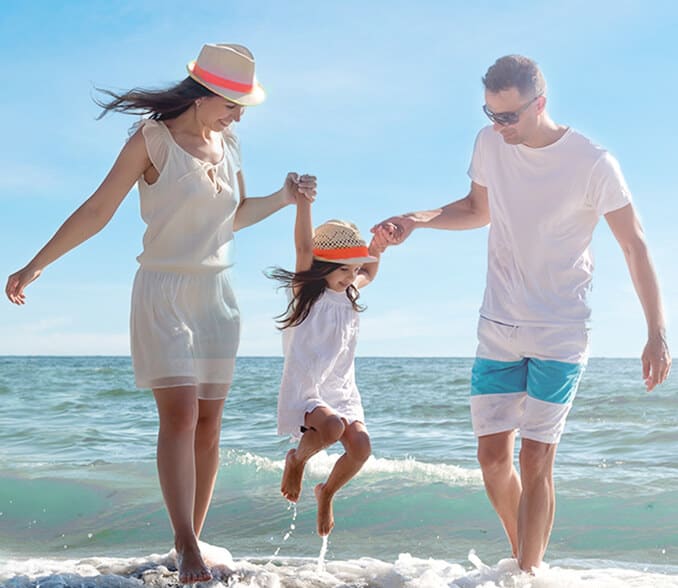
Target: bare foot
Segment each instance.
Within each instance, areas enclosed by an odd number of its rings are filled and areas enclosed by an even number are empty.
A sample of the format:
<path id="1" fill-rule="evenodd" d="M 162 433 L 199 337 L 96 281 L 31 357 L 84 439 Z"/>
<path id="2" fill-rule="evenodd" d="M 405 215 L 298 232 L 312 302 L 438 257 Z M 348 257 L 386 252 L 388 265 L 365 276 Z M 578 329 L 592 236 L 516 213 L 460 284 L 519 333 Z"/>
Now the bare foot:
<path id="1" fill-rule="evenodd" d="M 180 584 L 191 584 L 199 582 L 206 582 L 212 579 L 212 574 L 205 564 L 198 549 L 187 549 L 182 551 L 177 547 L 177 559 Z"/>
<path id="2" fill-rule="evenodd" d="M 296 502 L 299 498 L 301 491 L 304 468 L 305 463 L 300 463 L 296 458 L 296 449 L 290 449 L 286 456 L 285 465 L 281 485 L 281 493 L 288 501 Z"/>
<path id="3" fill-rule="evenodd" d="M 321 483 L 315 487 L 315 494 L 318 505 L 317 518 L 317 531 L 320 536 L 325 536 L 330 534 L 334 526 L 333 507 L 332 501 L 333 497 L 328 495 L 325 491 L 325 484 Z"/>

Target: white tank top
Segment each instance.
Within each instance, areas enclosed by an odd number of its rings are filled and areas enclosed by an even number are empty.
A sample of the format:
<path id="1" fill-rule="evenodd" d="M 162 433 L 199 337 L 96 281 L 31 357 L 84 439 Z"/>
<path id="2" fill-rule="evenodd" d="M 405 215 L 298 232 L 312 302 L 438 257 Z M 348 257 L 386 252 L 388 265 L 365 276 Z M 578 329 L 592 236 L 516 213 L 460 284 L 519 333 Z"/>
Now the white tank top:
<path id="1" fill-rule="evenodd" d="M 158 179 L 150 185 L 141 177 L 138 182 L 142 218 L 147 225 L 143 240 L 143 251 L 137 258 L 142 267 L 153 270 L 190 272 L 221 271 L 233 264 L 233 223 L 239 200 L 237 174 L 240 169 L 240 148 L 236 135 L 228 128 L 223 134 L 223 159 L 216 164 L 204 161 L 190 154 L 179 146 L 163 122 L 148 119 L 142 123 L 142 131 L 150 160 L 159 173 Z"/>

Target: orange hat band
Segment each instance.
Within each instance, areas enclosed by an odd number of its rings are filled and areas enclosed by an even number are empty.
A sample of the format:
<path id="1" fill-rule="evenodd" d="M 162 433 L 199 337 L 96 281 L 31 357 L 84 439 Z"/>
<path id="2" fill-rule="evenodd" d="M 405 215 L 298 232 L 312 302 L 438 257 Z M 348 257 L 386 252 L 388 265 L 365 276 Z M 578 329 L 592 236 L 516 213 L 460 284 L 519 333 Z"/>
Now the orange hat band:
<path id="1" fill-rule="evenodd" d="M 364 257 L 369 257 L 368 247 L 364 246 L 359 246 L 359 247 L 328 249 L 313 249 L 314 256 L 339 261 L 343 259 L 359 258 Z"/>
<path id="2" fill-rule="evenodd" d="M 250 93 L 253 89 L 253 84 L 241 83 L 218 76 L 203 69 L 195 62 L 191 72 L 200 77 L 204 81 L 219 87 L 228 89 L 239 92 Z"/>

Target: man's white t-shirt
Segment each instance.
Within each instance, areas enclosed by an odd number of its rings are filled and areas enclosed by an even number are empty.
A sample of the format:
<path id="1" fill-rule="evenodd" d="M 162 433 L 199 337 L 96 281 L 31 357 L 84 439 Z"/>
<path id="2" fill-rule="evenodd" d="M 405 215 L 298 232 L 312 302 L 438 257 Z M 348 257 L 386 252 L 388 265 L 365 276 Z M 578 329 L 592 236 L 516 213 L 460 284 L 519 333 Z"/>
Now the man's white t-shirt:
<path id="1" fill-rule="evenodd" d="M 628 205 L 631 201 L 631 195 L 615 157 L 571 128 L 555 143 L 541 148 L 505 144 L 501 135 L 488 126 L 478 133 L 469 172 L 472 181 L 487 188 L 491 223 L 489 232 L 487 283 L 480 314 L 491 320 L 521 326 L 549 326 L 585 324 L 591 316 L 587 298 L 591 286 L 593 259 L 589 248 L 594 229 L 600 216 Z"/>

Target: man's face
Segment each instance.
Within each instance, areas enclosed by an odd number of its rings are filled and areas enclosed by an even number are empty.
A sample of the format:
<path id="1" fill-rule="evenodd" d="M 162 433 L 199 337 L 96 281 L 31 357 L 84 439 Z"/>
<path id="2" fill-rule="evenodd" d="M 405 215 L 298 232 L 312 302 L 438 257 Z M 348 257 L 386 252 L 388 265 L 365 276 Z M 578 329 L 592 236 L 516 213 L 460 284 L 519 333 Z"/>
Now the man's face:
<path id="1" fill-rule="evenodd" d="M 542 111 L 543 97 L 534 98 L 534 96 L 523 97 L 517 88 L 513 87 L 496 93 L 485 91 L 485 106 L 490 114 L 500 115 L 506 113 L 516 113 L 518 120 L 511 124 L 504 124 L 494 121 L 493 126 L 494 130 L 500 133 L 506 143 L 514 145 L 526 143 L 538 127 L 538 114 Z"/>

